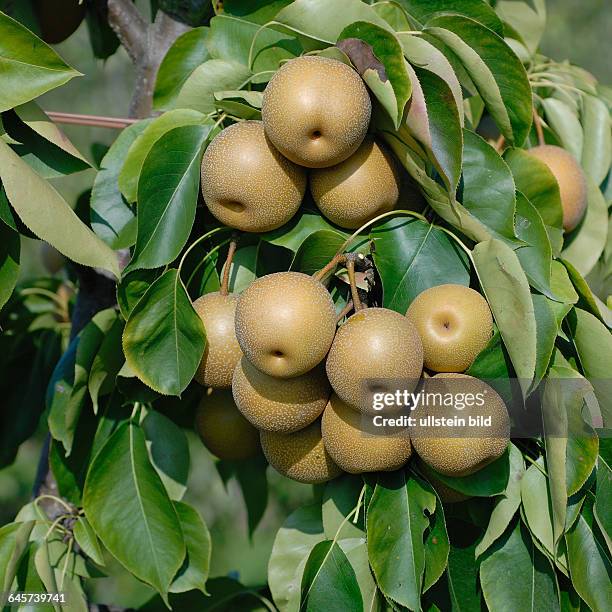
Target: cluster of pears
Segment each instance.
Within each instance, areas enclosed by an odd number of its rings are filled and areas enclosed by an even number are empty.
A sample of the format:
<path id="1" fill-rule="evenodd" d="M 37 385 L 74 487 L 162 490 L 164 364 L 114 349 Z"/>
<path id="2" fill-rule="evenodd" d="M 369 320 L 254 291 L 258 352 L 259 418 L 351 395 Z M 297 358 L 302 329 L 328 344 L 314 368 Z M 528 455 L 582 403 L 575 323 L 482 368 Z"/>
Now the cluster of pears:
<path id="1" fill-rule="evenodd" d="M 483 382 L 463 374 L 492 336 L 492 317 L 486 301 L 478 292 L 460 285 L 443 285 L 423 291 L 413 302 L 405 315 L 380 307 L 365 308 L 358 304 L 354 314 L 338 327 L 335 305 L 319 274 L 312 276 L 296 272 L 282 272 L 259 277 L 238 296 L 223 292 L 207 294 L 193 303 L 207 330 L 207 348 L 196 378 L 201 384 L 216 389 L 205 394 L 198 412 L 198 430 L 206 446 L 221 459 L 246 459 L 262 449 L 269 463 L 284 475 L 304 483 L 320 483 L 331 479 L 343 472 L 358 473 L 398 469 L 410 459 L 414 448 L 427 468 L 452 476 L 466 476 L 502 455 L 508 443 L 507 426 L 487 437 L 446 437 L 433 431 L 413 438 L 408 430 L 379 433 L 363 426 L 373 409 L 363 388 L 373 380 L 389 379 L 407 381 L 412 390 L 429 381 L 422 378 L 423 368 L 440 373 L 428 380 L 462 378 L 470 386 L 487 387 L 487 414 L 495 413 L 495 422 L 509 424 L 505 405 L 495 392 Z"/>
<path id="2" fill-rule="evenodd" d="M 304 197 L 308 182 L 312 197 L 324 216 L 340 227 L 354 229 L 396 206 L 400 194 L 401 178 L 398 165 L 393 156 L 368 134 L 372 107 L 368 91 L 357 72 L 343 62 L 318 56 L 304 56 L 287 62 L 275 74 L 265 89 L 262 106 L 262 121 L 243 121 L 226 128 L 212 141 L 203 158 L 201 172 L 203 197 L 211 213 L 225 225 L 245 232 L 266 232 L 284 225 L 295 215 Z"/>

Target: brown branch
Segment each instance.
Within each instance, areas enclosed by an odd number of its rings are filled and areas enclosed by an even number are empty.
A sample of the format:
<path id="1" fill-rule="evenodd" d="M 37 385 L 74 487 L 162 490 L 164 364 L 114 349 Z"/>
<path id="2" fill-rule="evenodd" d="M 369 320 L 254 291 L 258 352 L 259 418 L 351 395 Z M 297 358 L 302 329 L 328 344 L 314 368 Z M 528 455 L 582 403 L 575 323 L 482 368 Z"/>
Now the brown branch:
<path id="1" fill-rule="evenodd" d="M 348 302 L 338 315 L 337 318 L 337 323 L 341 323 L 339 322 L 354 309 L 354 306 L 352 300 L 349 300 Z"/>
<path id="2" fill-rule="evenodd" d="M 344 263 L 346 260 L 346 254 L 338 254 L 323 268 L 314 274 L 312 277 L 321 282 L 322 282 L 325 277 L 337 267 L 340 263 Z"/>
<path id="3" fill-rule="evenodd" d="M 229 292 L 229 284 L 230 270 L 236 250 L 237 246 L 237 238 L 233 237 L 230 242 L 229 247 L 227 258 L 224 267 L 222 280 L 220 288 L 220 295 L 227 296 Z"/>
<path id="4" fill-rule="evenodd" d="M 76 125 L 115 129 L 122 129 L 139 121 L 135 119 L 90 115 L 73 113 L 69 113 L 50 111 L 46 111 L 46 115 L 56 123 Z"/>
<path id="5" fill-rule="evenodd" d="M 137 64 L 146 53 L 146 43 L 148 24 L 135 5 L 131 0 L 108 0 L 108 20 L 109 24 L 114 31 L 122 45 L 126 50 L 133 63 Z"/>
<path id="6" fill-rule="evenodd" d="M 545 145 L 545 139 L 543 130 L 540 117 L 537 112 L 535 106 L 533 108 L 533 120 L 537 135 L 538 140 L 538 144 L 541 146 Z"/>
<path id="7" fill-rule="evenodd" d="M 350 253 L 346 257 L 346 263 L 350 285 L 350 288 L 355 311 L 357 312 L 363 309 L 363 305 L 360 298 L 356 282 L 355 271 L 355 262 L 356 258 L 355 254 Z"/>

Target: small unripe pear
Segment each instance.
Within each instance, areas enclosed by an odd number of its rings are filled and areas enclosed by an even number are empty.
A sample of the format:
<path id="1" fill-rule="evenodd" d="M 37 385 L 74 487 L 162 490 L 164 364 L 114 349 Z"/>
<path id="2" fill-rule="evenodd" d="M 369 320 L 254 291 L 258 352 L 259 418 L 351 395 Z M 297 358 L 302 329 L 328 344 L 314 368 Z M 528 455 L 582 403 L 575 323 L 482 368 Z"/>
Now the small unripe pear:
<path id="1" fill-rule="evenodd" d="M 193 302 L 193 306 L 203 322 L 206 334 L 206 348 L 199 367 L 195 375 L 195 380 L 206 387 L 221 388 L 230 388 L 232 384 L 232 379 L 235 368 L 241 357 L 242 353 L 235 334 L 235 316 L 237 300 L 237 296 L 232 294 L 224 295 L 220 291 L 203 295 Z"/>
<path id="2" fill-rule="evenodd" d="M 203 197 L 210 211 L 216 218 L 227 226 L 248 232 L 265 232 L 278 228 L 290 220 L 298 210 L 306 189 L 306 175 L 304 170 L 281 155 L 270 143 L 264 132 L 263 123 L 256 121 L 246 121 L 229 126 L 217 135 L 208 147 L 203 157 L 201 174 Z"/>
<path id="3" fill-rule="evenodd" d="M 324 359 L 332 343 L 336 328 L 336 313 L 333 301 L 327 289 L 317 280 L 305 274 L 294 272 L 280 272 L 261 277 L 249 285 L 239 297 L 236 310 L 236 336 L 244 354 L 257 369 L 271 376 L 282 378 L 290 378 L 309 372 Z"/>
<path id="4" fill-rule="evenodd" d="M 262 107 L 262 116 L 266 132 L 275 147 L 290 160 L 305 167 L 320 168 L 335 165 L 346 159 L 356 151 L 367 133 L 371 114 L 371 103 L 367 89 L 357 72 L 342 62 L 324 57 L 304 56 L 285 63 L 271 79 L 265 90 Z"/>

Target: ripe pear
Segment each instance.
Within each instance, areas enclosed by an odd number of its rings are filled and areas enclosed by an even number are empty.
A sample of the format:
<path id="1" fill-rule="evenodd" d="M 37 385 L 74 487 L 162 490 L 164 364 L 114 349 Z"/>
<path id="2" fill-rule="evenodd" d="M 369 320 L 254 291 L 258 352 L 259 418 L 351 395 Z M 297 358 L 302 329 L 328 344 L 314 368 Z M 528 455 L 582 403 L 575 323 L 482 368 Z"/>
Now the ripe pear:
<path id="1" fill-rule="evenodd" d="M 587 185 L 584 173 L 580 165 L 571 154 L 561 147 L 550 145 L 542 145 L 529 149 L 528 153 L 546 164 L 558 182 L 563 210 L 563 227 L 565 231 L 569 232 L 576 228 L 583 217 L 587 207 Z"/>
<path id="2" fill-rule="evenodd" d="M 313 484 L 327 481 L 339 476 L 343 472 L 333 461 L 325 449 L 321 435 L 321 428 L 320 419 L 305 428 L 293 433 L 283 433 L 260 431 L 260 438 L 263 451 L 269 463 L 280 473 L 299 482 Z"/>
<path id="3" fill-rule="evenodd" d="M 211 213 L 225 225 L 247 232 L 265 232 L 278 228 L 290 220 L 298 210 L 306 189 L 306 174 L 304 170 L 281 155 L 270 143 L 264 132 L 263 125 L 260 121 L 244 121 L 230 126 L 217 135 L 207 149 L 203 157 L 201 173 L 203 197 Z"/>
<path id="4" fill-rule="evenodd" d="M 220 291 L 203 295 L 193 302 L 193 306 L 203 322 L 206 334 L 206 348 L 199 367 L 195 375 L 195 380 L 206 387 L 221 388 L 231 388 L 234 370 L 242 355 L 235 333 L 235 316 L 237 300 L 237 296 L 232 294 L 224 295 Z"/>
<path id="5" fill-rule="evenodd" d="M 232 387 L 234 399 L 240 411 L 253 425 L 262 430 L 285 433 L 290 433 L 305 427 L 317 419 L 324 410 L 331 393 L 331 389 L 322 364 L 303 375 L 289 379 L 275 378 L 261 372 L 243 356 L 235 370 Z"/>
<path id="6" fill-rule="evenodd" d="M 384 308 L 369 308 L 355 313 L 339 328 L 329 353 L 326 365 L 327 374 L 333 389 L 340 398 L 357 410 L 367 413 L 373 413 L 369 392 L 378 391 L 381 386 L 381 380 L 388 379 L 391 385 L 397 387 L 396 381 L 401 384 L 403 390 L 411 391 L 418 385 L 423 365 L 423 348 L 416 329 L 410 320 L 398 313 Z"/>
<path id="7" fill-rule="evenodd" d="M 236 312 L 236 336 L 244 354 L 257 369 L 273 377 L 289 378 L 301 375 L 311 370 L 324 359 L 333 341 L 336 328 L 336 311 L 330 294 L 320 282 L 305 274 L 294 272 L 281 272 L 264 276 L 254 281 L 239 297 Z"/>
<path id="8" fill-rule="evenodd" d="M 234 461 L 247 459 L 257 455 L 260 449 L 259 434 L 256 428 L 247 421 L 237 408 L 229 390 L 209 390 L 203 397 L 198 407 L 196 418 L 196 429 L 203 443 L 213 455 L 223 460 Z"/>
<path id="9" fill-rule="evenodd" d="M 323 214 L 332 222 L 344 228 L 355 229 L 377 216 L 395 208 L 400 194 L 401 180 L 398 166 L 392 155 L 371 137 L 367 137 L 356 152 L 343 162 L 331 167 L 312 171 L 310 175 L 310 189 L 315 202 Z"/>
<path id="10" fill-rule="evenodd" d="M 510 419 L 504 402 L 494 389 L 479 379 L 461 373 L 443 373 L 426 380 L 422 393 L 430 398 L 420 403 L 411 414 L 416 420 L 416 426 L 411 429 L 411 438 L 414 449 L 421 459 L 430 467 L 441 474 L 454 477 L 462 477 L 475 473 L 502 455 L 508 446 L 510 429 Z M 456 416 L 465 420 L 465 425 L 450 426 L 425 423 L 421 420 L 429 416 L 451 418 Z M 490 426 L 477 427 L 468 425 L 470 417 L 492 417 Z M 467 395 L 475 396 L 470 405 L 467 404 Z"/>
<path id="11" fill-rule="evenodd" d="M 278 150 L 293 162 L 309 168 L 321 168 L 335 165 L 346 159 L 356 151 L 366 135 L 371 115 L 371 103 L 368 92 L 360 76 L 349 66 L 339 61 L 323 57 L 305 56 L 286 62 L 271 79 L 264 92 L 262 108 L 262 117 L 267 135 Z"/>
<path id="12" fill-rule="evenodd" d="M 390 431 L 386 429 L 378 431 L 372 424 L 372 417 L 357 412 L 333 393 L 323 414 L 322 421 L 322 435 L 325 448 L 337 465 L 345 471 L 353 474 L 366 472 L 385 471 L 392 471 L 400 468 L 409 460 L 412 450 L 407 428 Z"/>
<path id="13" fill-rule="evenodd" d="M 487 301 L 477 292 L 463 285 L 446 284 L 429 288 L 418 295 L 407 310 L 406 316 L 414 323 L 423 343 L 425 367 L 435 372 L 463 372 L 469 367 L 479 353 L 485 348 L 493 333 L 493 318 Z"/>

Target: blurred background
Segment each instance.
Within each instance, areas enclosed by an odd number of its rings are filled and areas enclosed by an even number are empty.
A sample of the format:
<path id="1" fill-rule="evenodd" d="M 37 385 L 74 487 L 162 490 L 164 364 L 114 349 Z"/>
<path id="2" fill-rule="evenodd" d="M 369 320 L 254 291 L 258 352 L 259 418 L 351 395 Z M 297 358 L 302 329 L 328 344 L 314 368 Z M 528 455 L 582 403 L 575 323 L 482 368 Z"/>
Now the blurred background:
<path id="1" fill-rule="evenodd" d="M 198 507 L 210 528 L 213 539 L 213 554 L 211 576 L 230 574 L 249 586 L 265 583 L 267 561 L 277 529 L 291 511 L 312 498 L 312 488 L 288 481 L 269 470 L 270 502 L 263 518 L 252 539 L 248 537 L 246 510 L 238 484 L 231 479 L 226 488 L 214 467 L 214 461 L 194 434 L 190 434 L 192 463 L 187 501 Z M 95 60 L 91 54 L 86 27 L 84 22 L 78 31 L 67 41 L 57 46 L 57 50 L 65 60 L 85 75 L 44 96 L 40 103 L 47 110 L 126 117 L 133 83 L 133 68 L 122 48 L 106 62 Z M 547 0 L 548 26 L 541 48 L 542 52 L 556 60 L 568 59 L 593 73 L 600 82 L 612 86 L 612 63 L 610 59 L 610 34 L 612 30 L 612 3 L 608 0 Z M 0 525 L 12 520 L 19 508 L 29 500 L 44 433 L 42 429 L 37 437 L 22 445 L 15 463 L 10 467 L 0 471 Z M 99 602 L 120 602 L 125 606 L 135 606 L 149 598 L 151 592 L 135 581 L 128 583 L 106 579 L 94 580 Z M 65 132 L 79 150 L 94 161 L 93 152 L 111 144 L 118 134 L 115 130 L 65 126 Z M 55 187 L 73 204 L 79 195 L 92 186 L 94 170 L 55 181 Z M 40 243 L 24 239 L 22 262 L 22 279 L 26 280 L 45 274 L 40 257 Z M 139 2 L 144 12 L 146 3 Z"/>

